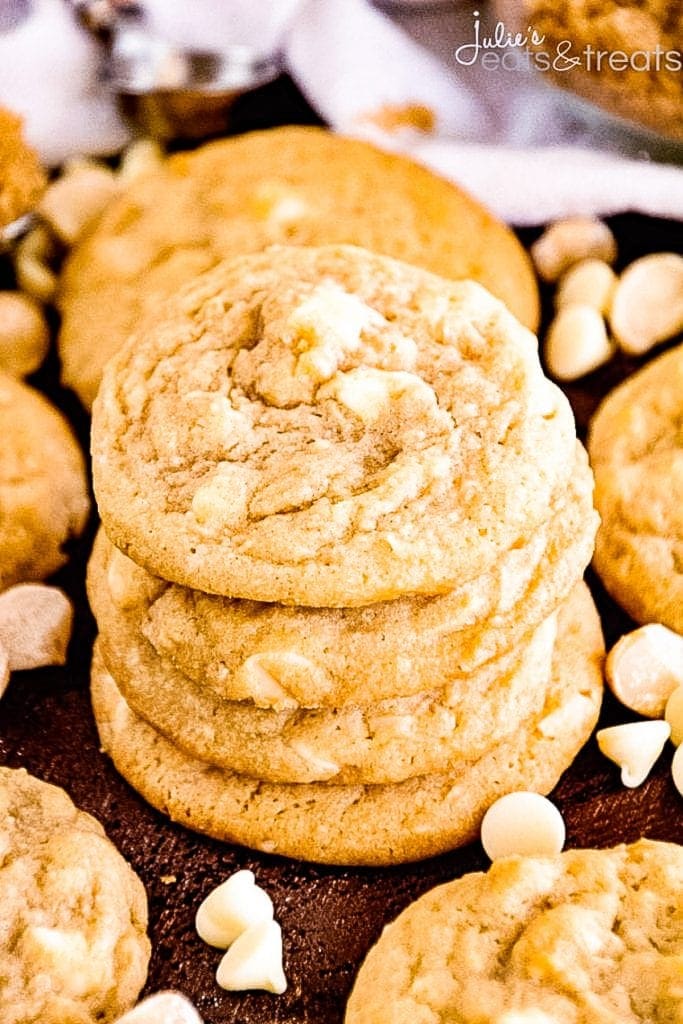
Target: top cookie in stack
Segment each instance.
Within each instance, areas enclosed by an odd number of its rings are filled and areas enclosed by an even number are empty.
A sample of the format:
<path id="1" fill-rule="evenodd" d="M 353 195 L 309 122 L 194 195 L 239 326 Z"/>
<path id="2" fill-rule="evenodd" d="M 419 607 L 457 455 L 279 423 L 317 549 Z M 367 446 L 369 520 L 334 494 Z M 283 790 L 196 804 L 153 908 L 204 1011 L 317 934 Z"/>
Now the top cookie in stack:
<path id="1" fill-rule="evenodd" d="M 187 287 L 140 336 L 134 336 L 108 365 L 93 416 L 93 479 L 105 531 L 126 559 L 101 541 L 91 563 L 89 589 L 102 637 L 94 681 L 95 710 L 104 743 L 125 775 L 154 803 L 197 828 L 265 849 L 324 861 L 383 863 L 429 855 L 471 837 L 486 806 L 509 788 L 551 788 L 593 726 L 599 705 L 601 636 L 589 598 L 575 587 L 590 557 L 596 524 L 591 501 L 592 481 L 566 399 L 541 373 L 534 337 L 479 285 L 452 282 L 355 247 L 277 248 L 222 264 Z"/>

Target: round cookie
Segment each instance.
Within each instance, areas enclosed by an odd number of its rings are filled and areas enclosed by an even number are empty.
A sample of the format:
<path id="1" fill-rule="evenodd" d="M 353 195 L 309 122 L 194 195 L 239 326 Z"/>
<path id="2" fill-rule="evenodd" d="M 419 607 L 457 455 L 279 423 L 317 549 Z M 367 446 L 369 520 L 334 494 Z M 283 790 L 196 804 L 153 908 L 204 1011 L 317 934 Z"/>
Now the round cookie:
<path id="1" fill-rule="evenodd" d="M 147 904 L 143 885 L 109 840 L 97 820 L 77 809 L 62 789 L 42 782 L 21 770 L 0 768 L 0 808 L 2 824 L 0 863 L 0 897 L 3 909 L 0 925 L 1 968 L 0 1015 L 3 1024 L 21 1024 L 40 1020 L 42 1024 L 109 1024 L 133 1005 L 145 981 L 150 950 L 147 934 Z"/>
<path id="2" fill-rule="evenodd" d="M 36 154 L 24 141 L 21 118 L 0 105 L 0 235 L 5 227 L 34 209 L 46 186 L 47 178 Z"/>
<path id="3" fill-rule="evenodd" d="M 404 157 L 386 153 L 365 142 L 348 139 L 314 127 L 285 127 L 213 142 L 193 152 L 172 155 L 160 169 L 132 183 L 123 195 L 111 204 L 91 234 L 72 252 L 62 279 L 60 304 L 63 320 L 59 343 L 64 382 L 75 389 L 87 406 L 92 405 L 106 361 L 137 326 L 141 317 L 193 276 L 225 258 L 262 249 L 273 243 L 304 245 L 351 243 L 410 262 L 451 279 L 473 278 L 506 302 L 520 320 L 535 330 L 538 320 L 538 292 L 528 257 L 512 232 L 460 189 Z"/>
<path id="4" fill-rule="evenodd" d="M 617 387 L 601 404 L 590 425 L 588 445 L 596 481 L 596 503 L 602 520 L 597 539 L 594 564 L 607 590 L 638 623 L 659 622 L 683 634 L 683 344 L 664 353 Z"/>
<path id="5" fill-rule="evenodd" d="M 70 428 L 60 413 L 38 392 L 0 371 L 0 432 L 4 438 L 0 458 L 0 590 L 22 581 L 43 579 L 61 566 L 66 560 L 63 544 L 83 530 L 88 515 L 89 501 L 83 456 Z"/>
<path id="6" fill-rule="evenodd" d="M 317 782 L 385 784 L 428 773 L 443 772 L 477 758 L 542 707 L 549 681 L 556 626 L 554 616 L 510 652 L 467 677 L 461 677 L 442 689 L 359 708 L 348 705 L 341 709 L 264 711 L 249 701 L 236 702 L 217 699 L 213 691 L 181 674 L 170 661 L 160 658 L 136 628 L 134 619 L 114 604 L 104 575 L 92 561 L 88 572 L 88 593 L 100 632 L 100 647 L 105 663 L 130 707 L 181 749 L 200 760 L 270 782 L 299 783 Z"/>
<path id="7" fill-rule="evenodd" d="M 194 681 L 224 700 L 253 700 L 258 706 L 273 708 L 367 706 L 388 699 L 439 689 L 477 671 L 481 665 L 522 642 L 522 638 L 555 611 L 580 577 L 592 555 L 597 516 L 592 507 L 592 477 L 583 447 L 577 442 L 576 462 L 566 494 L 551 504 L 547 528 L 535 532 L 524 545 L 506 551 L 490 570 L 448 593 L 435 597 L 403 598 L 355 609 L 304 608 L 224 598 L 166 582 L 152 576 L 116 549 L 101 530 L 95 542 L 92 567 L 106 576 L 111 599 L 128 615 L 132 627 L 143 634 L 157 653 Z"/>
<path id="8" fill-rule="evenodd" d="M 560 614 L 552 680 L 543 711 L 518 729 L 515 734 L 474 763 L 446 775 L 431 775 L 388 786 L 285 785 L 269 784 L 217 769 L 185 755 L 129 709 L 98 654 L 93 661 L 92 686 L 93 707 L 103 749 L 110 755 L 119 771 L 149 802 L 176 821 L 216 838 L 291 857 L 331 863 L 381 865 L 420 859 L 451 849 L 475 837 L 484 811 L 497 797 L 519 788 L 550 792 L 591 732 L 598 715 L 602 693 L 603 642 L 598 615 L 585 585 L 581 583 Z"/>
<path id="9" fill-rule="evenodd" d="M 546 519 L 552 496 L 571 474 L 575 441 L 574 420 L 566 398 L 541 372 L 535 339 L 490 295 L 473 282 L 449 282 L 401 263 L 348 246 L 313 249 L 283 247 L 224 263 L 187 287 L 156 325 L 131 339 L 107 366 L 93 414 L 92 443 L 95 492 L 105 529 L 116 545 L 151 572 L 190 587 L 235 597 L 314 606 L 356 606 L 408 594 L 442 592 L 487 570 L 507 548 L 523 542 Z"/>
<path id="10" fill-rule="evenodd" d="M 682 1020 L 681 964 L 683 960 L 683 847 L 642 839 L 636 843 L 603 850 L 571 850 L 550 858 L 510 857 L 495 861 L 486 873 L 472 873 L 431 890 L 408 907 L 384 931 L 362 965 L 347 1006 L 345 1024 L 407 1024 L 413 1022 L 474 1024 L 523 1021 L 529 1024 L 582 1024 L 589 1021 L 655 1024 Z"/>

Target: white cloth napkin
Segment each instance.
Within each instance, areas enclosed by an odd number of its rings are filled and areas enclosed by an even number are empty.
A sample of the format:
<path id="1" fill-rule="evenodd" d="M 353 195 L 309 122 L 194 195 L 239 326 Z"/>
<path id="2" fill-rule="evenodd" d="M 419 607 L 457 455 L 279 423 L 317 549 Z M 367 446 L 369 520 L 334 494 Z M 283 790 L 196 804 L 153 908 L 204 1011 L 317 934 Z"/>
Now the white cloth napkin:
<path id="1" fill-rule="evenodd" d="M 629 209 L 683 220 L 683 169 L 642 159 L 638 141 L 573 108 L 559 91 L 523 71 L 485 71 L 479 62 L 468 68 L 455 61 L 455 48 L 473 40 L 473 3 L 457 0 L 428 7 L 418 1 L 381 8 L 368 0 L 193 0 L 192 5 L 159 0 L 146 0 L 152 31 L 169 40 L 219 48 L 231 42 L 253 43 L 262 51 L 282 48 L 286 66 L 310 102 L 336 131 L 368 137 L 386 147 L 405 151 L 464 186 L 507 221 L 523 226 L 575 213 L 605 215 Z M 28 137 L 48 163 L 57 163 L 73 153 L 106 153 L 118 150 L 129 136 L 98 73 L 102 55 L 98 47 L 76 24 L 64 0 L 0 0 L 0 102 L 25 115 Z M 434 131 L 425 134 L 414 130 L 384 131 L 376 121 L 378 111 L 410 104 L 422 105 L 434 113 Z M 484 20 L 493 16 L 484 2 L 476 6 Z M 18 14 L 28 6 L 29 17 L 3 17 L 3 11 Z"/>

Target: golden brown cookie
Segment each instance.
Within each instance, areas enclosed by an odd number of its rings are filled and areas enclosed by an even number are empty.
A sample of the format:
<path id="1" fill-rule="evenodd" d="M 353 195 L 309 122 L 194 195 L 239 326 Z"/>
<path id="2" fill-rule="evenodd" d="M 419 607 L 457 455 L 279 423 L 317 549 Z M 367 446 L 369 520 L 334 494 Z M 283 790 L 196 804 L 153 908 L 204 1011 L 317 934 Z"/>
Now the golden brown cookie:
<path id="1" fill-rule="evenodd" d="M 97 651 L 92 672 L 93 707 L 103 747 L 121 773 L 149 802 L 176 821 L 217 838 L 292 857 L 338 864 L 390 864 L 419 859 L 453 848 L 475 837 L 484 811 L 501 794 L 522 788 L 548 793 L 591 733 L 598 715 L 602 693 L 603 642 L 598 616 L 585 584 L 580 584 L 560 613 L 551 684 L 543 710 L 478 761 L 447 774 L 426 776 L 387 786 L 290 785 L 266 783 L 212 767 L 183 753 L 134 713 L 125 702 Z"/>
<path id="2" fill-rule="evenodd" d="M 546 520 L 553 495 L 570 478 L 575 447 L 574 420 L 566 398 L 541 372 L 535 339 L 488 293 L 472 282 L 452 282 L 364 250 L 346 246 L 315 249 L 283 247 L 224 263 L 188 286 L 154 327 L 132 337 L 108 364 L 93 415 L 92 443 L 95 492 L 106 532 L 119 548 L 154 574 L 194 588 L 235 597 L 313 606 L 354 606 L 411 594 L 443 592 L 487 570 L 508 548 L 522 544 Z"/>
<path id="3" fill-rule="evenodd" d="M 100 633 L 100 647 L 105 663 L 130 707 L 181 749 L 203 761 L 271 782 L 300 783 L 317 782 L 385 784 L 429 773 L 443 772 L 477 758 L 542 707 L 549 681 L 556 626 L 554 616 L 523 639 L 519 647 L 439 689 L 359 707 L 311 709 L 286 708 L 279 710 L 257 708 L 252 701 L 219 700 L 213 690 L 188 678 L 156 653 L 137 628 L 135 615 L 116 605 L 96 551 L 88 570 L 88 593 Z"/>
<path id="4" fill-rule="evenodd" d="M 638 623 L 660 622 L 683 634 L 683 344 L 669 350 L 618 386 L 602 403 L 590 424 L 589 452 L 596 479 L 595 501 L 603 522 L 598 533 L 594 562 L 606 588 Z"/>
<path id="5" fill-rule="evenodd" d="M 0 897 L 3 906 L 0 927 L 0 1018 L 4 1024 L 27 1024 L 36 1020 L 44 1024 L 110 1024 L 133 1005 L 145 981 L 150 950 L 147 934 L 147 904 L 143 885 L 108 839 L 98 821 L 77 809 L 63 790 L 32 777 L 23 770 L 0 768 Z"/>
<path id="6" fill-rule="evenodd" d="M 3 440 L 0 450 L 0 591 L 19 581 L 42 579 L 58 569 L 66 559 L 64 544 L 83 530 L 89 510 L 89 499 L 83 457 L 69 426 L 60 413 L 38 392 L 0 371 L 0 434 Z"/>
<path id="7" fill-rule="evenodd" d="M 67 264 L 61 288 L 62 329 L 59 342 L 65 383 L 74 388 L 88 407 L 92 404 L 106 361 L 137 326 L 141 316 L 191 278 L 226 257 L 253 252 L 274 243 L 301 245 L 350 243 L 405 260 L 452 279 L 474 278 L 503 300 L 522 321 L 534 330 L 538 321 L 538 289 L 526 254 L 512 232 L 460 189 L 404 157 L 386 153 L 365 142 L 344 138 L 317 127 L 284 127 L 222 140 L 170 157 L 159 170 L 131 184 L 123 196 L 112 204 L 90 236 L 75 249 Z"/>
<path id="8" fill-rule="evenodd" d="M 469 678 L 481 665 L 522 642 L 522 638 L 553 613 L 579 579 L 592 554 L 597 517 L 592 508 L 592 478 L 583 448 L 579 444 L 570 485 L 560 500 L 552 502 L 547 528 L 537 531 L 526 543 L 505 553 L 491 569 L 449 593 L 435 597 L 403 598 L 355 609 L 306 608 L 225 598 L 169 583 L 152 576 L 117 550 L 100 530 L 94 546 L 92 570 L 104 575 L 113 601 L 129 617 L 131 628 L 141 632 L 160 656 L 223 700 L 253 700 L 258 707 L 273 708 L 364 706 L 453 684 L 457 677 Z"/>
<path id="9" fill-rule="evenodd" d="M 541 858 L 512 856 L 495 861 L 486 873 L 472 873 L 430 891 L 408 907 L 384 931 L 362 965 L 347 1006 L 345 1024 L 407 1024 L 418 1021 L 433 1024 L 584 1024 L 598 1021 L 625 1024 L 672 1024 L 683 1019 L 683 847 L 642 839 L 636 843 L 603 850 L 583 849 Z"/>
<path id="10" fill-rule="evenodd" d="M 34 151 L 24 142 L 21 118 L 4 108 L 0 107 L 0 230 L 34 208 L 46 185 L 46 176 Z"/>

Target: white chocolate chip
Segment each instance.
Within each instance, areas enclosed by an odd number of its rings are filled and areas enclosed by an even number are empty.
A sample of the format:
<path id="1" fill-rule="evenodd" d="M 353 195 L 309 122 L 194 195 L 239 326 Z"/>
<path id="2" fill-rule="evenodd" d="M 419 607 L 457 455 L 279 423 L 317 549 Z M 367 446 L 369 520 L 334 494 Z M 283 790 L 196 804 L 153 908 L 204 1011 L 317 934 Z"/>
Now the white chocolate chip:
<path id="1" fill-rule="evenodd" d="M 57 970 L 62 981 L 62 995 L 79 998 L 92 991 L 100 982 L 100 968 L 93 958 L 87 937 L 82 932 L 61 927 L 52 927 L 37 924 L 28 926 L 22 933 L 20 940 L 27 962 L 31 962 L 36 976 L 53 974 Z"/>
<path id="2" fill-rule="evenodd" d="M 650 623 L 622 636 L 609 653 L 605 666 L 608 685 L 618 700 L 633 711 L 650 718 L 661 718 L 670 695 L 677 686 L 683 686 L 683 636 L 658 623 Z"/>
<path id="3" fill-rule="evenodd" d="M 575 693 L 571 698 L 549 712 L 538 721 L 537 730 L 546 738 L 554 739 L 562 737 L 573 722 L 586 716 L 592 703 L 591 699 L 582 693 Z"/>
<path id="4" fill-rule="evenodd" d="M 280 994 L 286 990 L 287 984 L 282 965 L 282 940 L 280 927 L 273 919 L 253 925 L 236 939 L 222 959 L 217 971 L 216 980 L 221 987 L 230 991 L 236 991 L 258 989 Z"/>
<path id="5" fill-rule="evenodd" d="M 565 840 L 565 825 L 559 810 L 544 796 L 531 792 L 520 791 L 508 794 L 498 799 L 485 813 L 481 826 L 481 841 L 485 851 L 491 860 L 511 855 L 538 856 L 554 855 L 561 851 Z"/>
<path id="6" fill-rule="evenodd" d="M 195 925 L 198 934 L 207 944 L 220 948 L 227 948 L 244 932 L 250 927 L 271 920 L 273 916 L 272 902 L 266 892 L 255 884 L 255 876 L 251 870 L 239 870 L 210 893 L 201 904 L 196 914 Z"/>
<path id="7" fill-rule="evenodd" d="M 298 356 L 296 367 L 297 374 L 310 376 L 320 382 L 330 379 L 348 354 L 356 351 L 360 344 L 362 330 L 373 320 L 377 320 L 378 314 L 356 296 L 349 293 L 333 282 L 324 281 L 291 312 L 286 327 L 296 336 Z"/>
<path id="8" fill-rule="evenodd" d="M 666 706 L 664 716 L 671 729 L 671 734 L 670 738 L 673 744 L 678 748 L 683 742 L 683 685 L 676 688 L 669 696 Z"/>
<path id="9" fill-rule="evenodd" d="M 42 584 L 25 583 L 14 586 L 0 594 L 0 641 L 7 651 L 11 671 L 64 664 L 72 627 L 73 611 L 70 601 L 61 590 Z"/>
<path id="10" fill-rule="evenodd" d="M 80 160 L 72 162 L 61 176 L 49 185 L 38 207 L 39 212 L 55 233 L 65 244 L 72 245 L 92 222 L 99 216 L 106 205 L 119 192 L 120 186 L 115 173 L 104 165 L 91 161 Z"/>
<path id="11" fill-rule="evenodd" d="M 218 463 L 215 469 L 197 489 L 192 499 L 191 510 L 197 524 L 203 527 L 209 535 L 215 535 L 227 527 L 237 524 L 244 516 L 249 494 L 253 483 L 253 474 L 248 468 L 237 464 L 224 461 Z"/>
<path id="12" fill-rule="evenodd" d="M 629 723 L 606 728 L 597 732 L 596 737 L 600 751 L 621 768 L 621 779 L 624 787 L 635 788 L 644 782 L 662 751 L 670 733 L 670 725 L 662 719 Z"/>
<path id="13" fill-rule="evenodd" d="M 17 378 L 22 378 L 38 369 L 46 356 L 49 345 L 49 330 L 41 306 L 29 296 L 17 291 L 0 291 L 0 368 Z"/>
<path id="14" fill-rule="evenodd" d="M 116 1024 L 202 1024 L 202 1020 L 197 1011 L 187 998 L 178 992 L 164 991 L 155 994 L 147 998 L 121 1017 L 117 1019 Z"/>
<path id="15" fill-rule="evenodd" d="M 277 181 L 270 181 L 266 180 L 257 185 L 249 198 L 250 207 L 253 215 L 261 220 L 282 224 L 293 223 L 302 219 L 310 212 L 310 206 L 308 201 L 289 186 Z"/>
<path id="16" fill-rule="evenodd" d="M 340 765 L 323 757 L 309 745 L 301 741 L 295 741 L 290 744 L 293 751 L 304 761 L 306 765 L 315 775 L 317 780 L 324 781 L 331 779 L 339 773 L 340 769 Z"/>
<path id="17" fill-rule="evenodd" d="M 132 608 L 147 600 L 154 600 L 163 590 L 165 586 L 164 581 L 152 576 L 126 556 L 118 549 L 112 546 L 110 550 L 109 561 L 107 567 L 107 582 L 111 598 L 118 607 L 125 610 Z"/>
<path id="18" fill-rule="evenodd" d="M 163 151 L 157 142 L 148 138 L 141 138 L 130 144 L 123 153 L 118 172 L 120 182 L 127 185 L 132 181 L 151 171 L 155 171 L 162 165 L 164 156 Z"/>
<path id="19" fill-rule="evenodd" d="M 0 643 L 0 696 L 3 694 L 9 682 L 11 673 L 9 655 L 6 649 L 2 643 Z"/>
<path id="20" fill-rule="evenodd" d="M 644 354 L 656 344 L 673 337 L 683 329 L 683 257 L 673 253 L 654 253 L 636 260 L 622 273 L 614 293 L 609 318 L 611 330 L 620 348 L 628 354 L 636 355 Z"/>
<path id="21" fill-rule="evenodd" d="M 679 794 L 683 797 L 683 744 L 678 746 L 673 758 L 672 765 L 672 776 L 674 784 Z"/>
<path id="22" fill-rule="evenodd" d="M 592 306 L 579 304 L 562 305 L 549 328 L 545 340 L 544 350 L 545 360 L 550 374 L 558 380 L 571 381 L 590 373 L 609 360 L 613 355 L 614 347 L 609 338 L 604 320 L 600 312 Z"/>
<path id="23" fill-rule="evenodd" d="M 248 657 L 238 668 L 233 677 L 233 686 L 239 699 L 251 699 L 257 707 L 271 708 L 277 711 L 292 710 L 298 707 L 299 703 L 282 685 L 271 670 L 273 660 L 277 660 L 278 655 L 270 656 L 266 653 L 256 653 Z"/>
<path id="24" fill-rule="evenodd" d="M 611 267 L 603 260 L 593 259 L 585 259 L 571 267 L 561 278 L 555 296 L 556 309 L 569 305 L 579 304 L 591 306 L 604 315 L 608 313 L 617 281 L 616 275 Z"/>
<path id="25" fill-rule="evenodd" d="M 609 227 L 603 222 L 596 219 L 577 216 L 557 221 L 549 226 L 537 241 L 531 247 L 531 255 L 537 271 L 542 279 L 551 283 L 557 281 L 568 268 L 584 259 L 593 258 L 611 264 L 616 260 L 617 251 L 615 239 Z"/>
<path id="26" fill-rule="evenodd" d="M 401 400 L 424 404 L 428 408 L 434 404 L 433 390 L 414 374 L 404 371 L 388 371 L 367 367 L 359 367 L 344 373 L 337 373 L 329 383 L 320 389 L 319 398 L 331 397 L 359 416 L 366 423 L 372 423 L 387 413 L 391 403 Z"/>
<path id="27" fill-rule="evenodd" d="M 337 374 L 324 394 L 328 393 L 340 403 L 360 417 L 366 423 L 372 423 L 386 412 L 392 397 L 392 391 L 389 385 L 388 374 L 368 369 L 358 369 L 349 373 Z"/>

